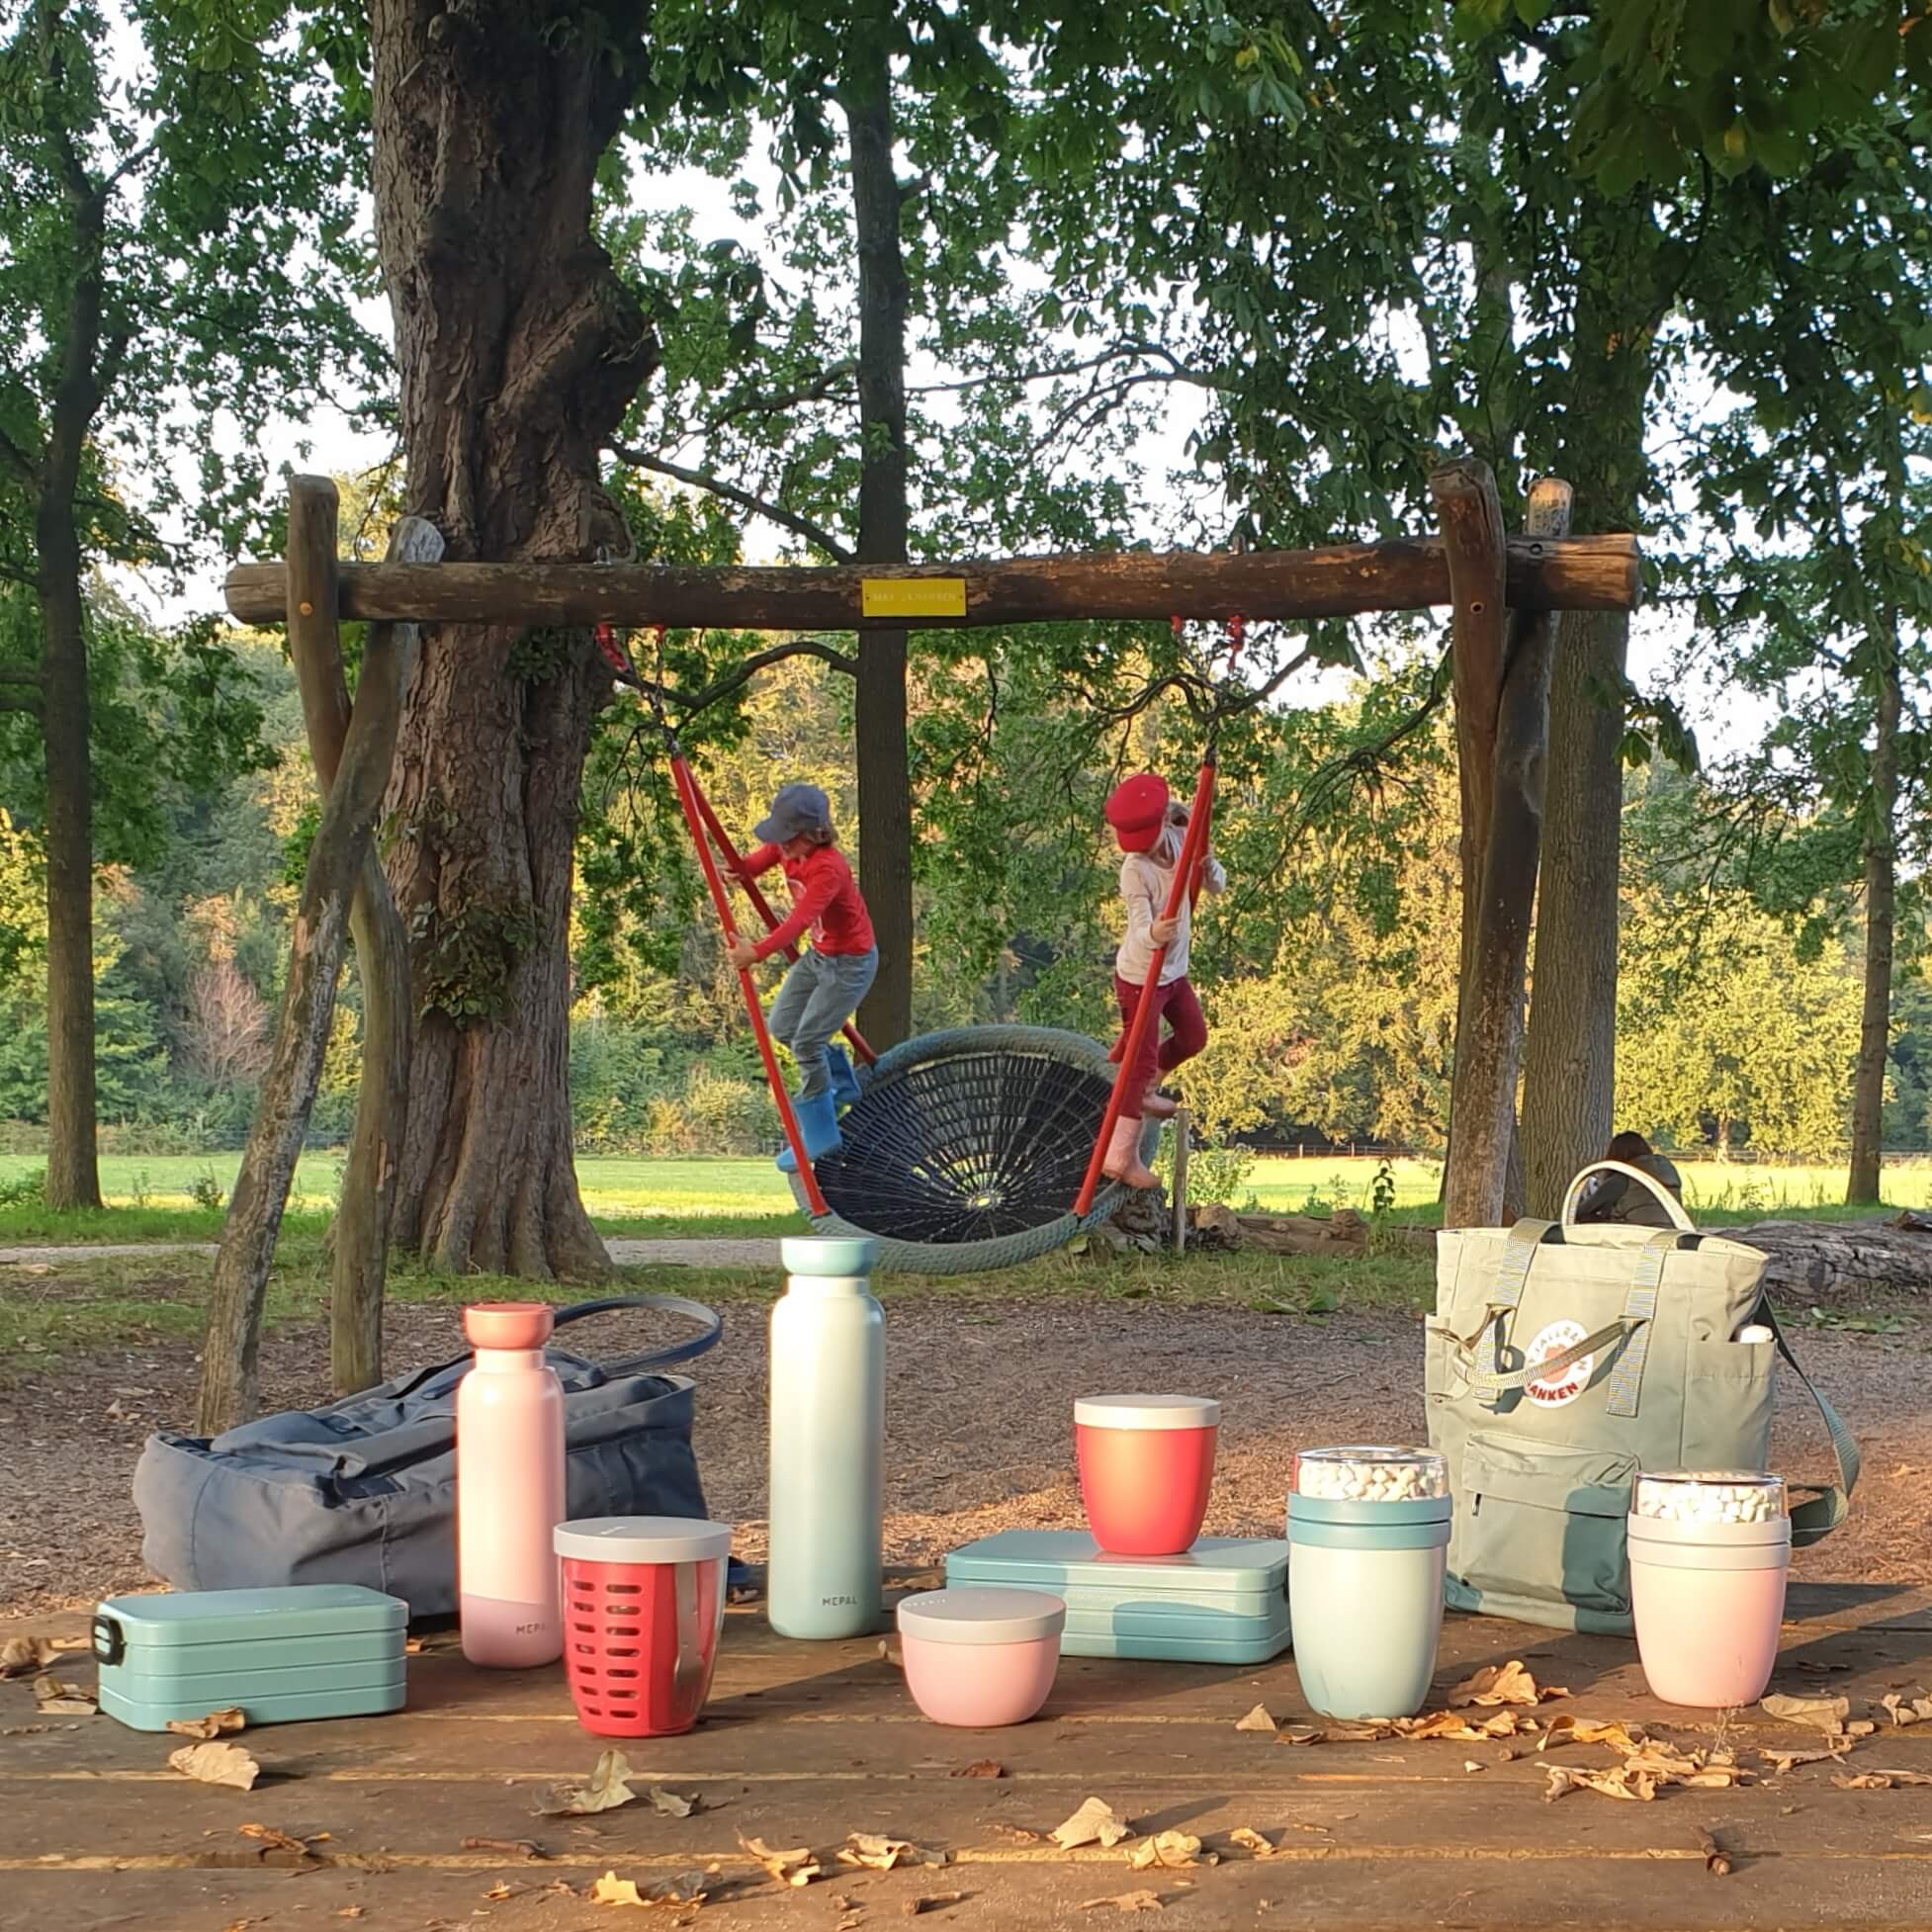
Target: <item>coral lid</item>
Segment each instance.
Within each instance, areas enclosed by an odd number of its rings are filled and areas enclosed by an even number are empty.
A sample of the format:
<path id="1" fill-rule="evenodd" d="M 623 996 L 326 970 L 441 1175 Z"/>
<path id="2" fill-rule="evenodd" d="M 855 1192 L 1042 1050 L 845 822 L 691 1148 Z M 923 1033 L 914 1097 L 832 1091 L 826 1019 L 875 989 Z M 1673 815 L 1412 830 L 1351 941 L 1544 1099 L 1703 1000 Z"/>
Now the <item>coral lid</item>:
<path id="1" fill-rule="evenodd" d="M 462 1318 L 467 1341 L 479 1349 L 527 1350 L 541 1349 L 548 1341 L 554 1329 L 554 1311 L 549 1304 L 538 1302 L 488 1302 L 467 1305 Z"/>
<path id="2" fill-rule="evenodd" d="M 1002 1586 L 965 1586 L 915 1595 L 902 1600 L 897 1609 L 897 1625 L 902 1635 L 950 1644 L 974 1645 L 1031 1641 L 1059 1634 L 1065 1626 L 1067 1608 L 1062 1598 L 1041 1591 Z"/>
<path id="3" fill-rule="evenodd" d="M 1130 1393 L 1080 1399 L 1075 1403 L 1076 1426 L 1119 1430 L 1175 1430 L 1217 1427 L 1221 1408 L 1217 1400 L 1175 1394 Z"/>

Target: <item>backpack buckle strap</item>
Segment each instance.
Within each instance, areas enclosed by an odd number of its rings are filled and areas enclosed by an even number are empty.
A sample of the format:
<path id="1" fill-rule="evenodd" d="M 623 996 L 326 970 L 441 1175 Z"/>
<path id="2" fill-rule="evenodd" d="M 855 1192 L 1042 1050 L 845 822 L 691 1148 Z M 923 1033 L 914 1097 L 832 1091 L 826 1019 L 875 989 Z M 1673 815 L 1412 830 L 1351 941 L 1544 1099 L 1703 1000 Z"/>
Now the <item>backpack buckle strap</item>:
<path id="1" fill-rule="evenodd" d="M 1680 1239 L 1675 1230 L 1652 1237 L 1637 1254 L 1625 1304 L 1625 1321 L 1630 1325 L 1629 1339 L 1612 1362 L 1607 1391 L 1606 1415 L 1627 1419 L 1637 1416 L 1652 1324 L 1666 1260 Z"/>
<path id="2" fill-rule="evenodd" d="M 1504 1251 L 1495 1264 L 1492 1273 L 1485 1325 L 1489 1339 L 1487 1365 L 1470 1376 L 1471 1384 L 1480 1392 L 1497 1393 L 1510 1384 L 1503 1381 L 1502 1353 L 1508 1341 L 1511 1324 L 1524 1296 L 1537 1248 L 1557 1229 L 1557 1223 L 1524 1217 L 1511 1227 Z"/>

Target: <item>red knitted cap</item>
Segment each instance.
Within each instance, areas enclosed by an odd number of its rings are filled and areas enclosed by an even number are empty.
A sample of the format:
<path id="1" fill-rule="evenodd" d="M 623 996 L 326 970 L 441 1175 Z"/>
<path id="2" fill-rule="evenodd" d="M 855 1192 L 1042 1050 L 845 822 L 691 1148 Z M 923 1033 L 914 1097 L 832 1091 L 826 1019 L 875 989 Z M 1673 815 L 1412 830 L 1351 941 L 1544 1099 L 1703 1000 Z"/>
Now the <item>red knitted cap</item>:
<path id="1" fill-rule="evenodd" d="M 1164 827 L 1172 797 L 1168 781 L 1156 774 L 1142 773 L 1123 780 L 1106 801 L 1105 815 L 1122 850 L 1142 853 L 1153 848 Z"/>

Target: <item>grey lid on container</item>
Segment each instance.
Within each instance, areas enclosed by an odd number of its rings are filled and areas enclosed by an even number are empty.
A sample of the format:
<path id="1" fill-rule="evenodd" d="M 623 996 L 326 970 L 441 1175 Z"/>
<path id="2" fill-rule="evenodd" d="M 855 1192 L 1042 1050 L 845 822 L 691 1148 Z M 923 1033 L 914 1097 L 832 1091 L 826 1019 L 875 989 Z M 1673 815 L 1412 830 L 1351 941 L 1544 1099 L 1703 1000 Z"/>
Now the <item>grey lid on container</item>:
<path id="1" fill-rule="evenodd" d="M 312 1584 L 197 1592 L 141 1594 L 110 1598 L 97 1605 L 96 1615 L 117 1621 L 131 1643 L 183 1644 L 374 1629 L 401 1629 L 407 1624 L 408 1606 L 401 1599 L 358 1585 Z"/>
<path id="2" fill-rule="evenodd" d="M 1067 1611 L 1063 1600 L 1040 1591 L 1009 1587 L 969 1585 L 910 1596 L 898 1605 L 897 1622 L 901 1634 L 936 1642 L 971 1645 L 1031 1641 L 1059 1634 L 1065 1625 Z"/>
<path id="3" fill-rule="evenodd" d="M 732 1526 L 696 1519 L 643 1516 L 619 1516 L 570 1521 L 555 1526 L 554 1552 L 563 1557 L 619 1564 L 682 1563 L 728 1557 L 733 1534 Z"/>
<path id="4" fill-rule="evenodd" d="M 1217 1400 L 1180 1394 L 1128 1393 L 1077 1399 L 1075 1406 L 1075 1425 L 1082 1427 L 1127 1430 L 1173 1430 L 1214 1427 L 1219 1423 L 1220 1406 Z"/>

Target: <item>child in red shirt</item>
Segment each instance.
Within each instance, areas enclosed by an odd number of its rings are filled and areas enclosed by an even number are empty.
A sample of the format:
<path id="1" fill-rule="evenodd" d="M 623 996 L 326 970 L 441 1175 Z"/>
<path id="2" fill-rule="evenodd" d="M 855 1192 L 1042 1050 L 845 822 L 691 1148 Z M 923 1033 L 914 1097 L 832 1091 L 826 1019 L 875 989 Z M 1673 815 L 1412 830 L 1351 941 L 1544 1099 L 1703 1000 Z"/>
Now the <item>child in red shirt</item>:
<path id="1" fill-rule="evenodd" d="M 796 782 L 779 788 L 768 816 L 753 831 L 760 843 L 745 860 L 753 877 L 781 864 L 794 901 L 791 915 L 756 943 L 740 936 L 728 949 L 733 966 L 746 971 L 810 932 L 810 941 L 786 975 L 767 1017 L 771 1034 L 791 1049 L 802 1077 L 794 1107 L 808 1156 L 813 1162 L 839 1147 L 838 1108 L 858 1098 L 858 1084 L 846 1053 L 833 1042 L 870 989 L 879 962 L 871 921 L 849 865 L 836 847 L 827 795 L 819 787 Z M 779 1168 L 790 1173 L 796 1164 L 789 1148 L 779 1156 Z"/>
<path id="2" fill-rule="evenodd" d="M 1164 910 L 1185 839 L 1187 809 L 1174 800 L 1167 782 L 1155 774 L 1139 774 L 1122 782 L 1106 802 L 1105 813 L 1121 850 L 1120 889 L 1126 912 L 1126 929 L 1116 956 L 1115 989 L 1123 1029 L 1130 1029 L 1141 1001 L 1151 995 L 1156 1006 L 1125 1081 L 1120 1111 L 1104 1164 L 1105 1175 L 1135 1188 L 1153 1187 L 1158 1180 L 1138 1158 L 1143 1116 L 1170 1117 L 1177 1102 L 1155 1091 L 1156 1079 L 1202 1052 L 1207 1042 L 1206 1022 L 1188 978 L 1191 915 L 1190 895 L 1184 892 L 1177 917 L 1168 921 Z M 1225 872 L 1211 853 L 1203 853 L 1200 883 L 1210 893 L 1225 890 Z M 1166 947 L 1158 987 L 1147 986 L 1155 950 Z M 1169 1030 L 1165 1041 L 1160 1038 L 1164 1018 Z M 1125 1030 L 1117 1050 L 1125 1050 Z"/>

